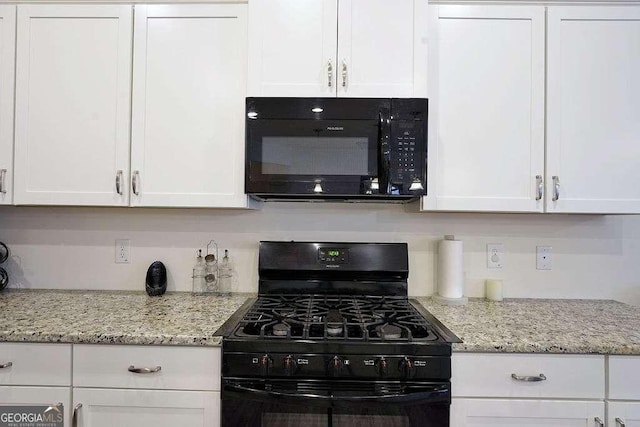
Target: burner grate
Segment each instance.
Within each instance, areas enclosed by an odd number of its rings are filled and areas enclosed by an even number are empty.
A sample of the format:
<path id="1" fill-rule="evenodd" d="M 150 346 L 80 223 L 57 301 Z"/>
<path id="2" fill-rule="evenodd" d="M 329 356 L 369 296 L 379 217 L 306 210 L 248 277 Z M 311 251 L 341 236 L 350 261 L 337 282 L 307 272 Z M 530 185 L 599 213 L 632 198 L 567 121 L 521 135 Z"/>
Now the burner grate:
<path id="1" fill-rule="evenodd" d="M 240 322 L 234 336 L 270 339 L 330 340 L 359 341 L 435 341 L 440 339 L 433 331 L 428 321 L 403 297 L 373 296 L 361 297 L 353 296 L 305 295 L 277 295 L 260 297 Z"/>

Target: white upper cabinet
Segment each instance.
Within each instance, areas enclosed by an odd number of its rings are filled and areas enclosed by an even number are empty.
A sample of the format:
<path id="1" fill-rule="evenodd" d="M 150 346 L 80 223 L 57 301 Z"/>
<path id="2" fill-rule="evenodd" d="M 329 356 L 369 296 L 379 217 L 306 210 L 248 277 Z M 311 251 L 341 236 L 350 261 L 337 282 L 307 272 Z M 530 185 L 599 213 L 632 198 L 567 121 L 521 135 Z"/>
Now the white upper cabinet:
<path id="1" fill-rule="evenodd" d="M 350 97 L 426 97 L 427 65 L 427 0 L 250 0 L 249 45 L 249 96 Z"/>
<path id="2" fill-rule="evenodd" d="M 13 203 L 13 113 L 15 50 L 15 5 L 0 6 L 0 205 Z"/>
<path id="3" fill-rule="evenodd" d="M 131 156 L 132 174 L 131 206 L 234 207 L 247 207 L 247 198 L 244 192 L 244 119 L 247 65 L 247 4 L 219 4 L 215 5 L 136 5 L 133 77 L 133 111 Z"/>
<path id="4" fill-rule="evenodd" d="M 545 12 L 543 6 L 457 6 L 430 6 L 430 49 L 429 75 L 430 109 L 429 154 L 427 195 L 422 200 L 422 210 L 539 212 L 543 210 L 544 145 Z"/>
<path id="5" fill-rule="evenodd" d="M 548 212 L 615 213 L 640 213 L 640 143 L 640 29 L 640 6 L 601 7 L 552 7 L 548 7 L 547 137 L 547 187 L 546 208 Z"/>
<path id="6" fill-rule="evenodd" d="M 335 90 L 337 70 L 336 57 L 337 35 L 337 0 L 251 0 L 249 4 L 249 74 L 248 91 L 250 96 L 273 96 L 326 97 L 335 96 Z"/>
<path id="7" fill-rule="evenodd" d="M 18 5 L 17 31 L 14 200 L 16 204 L 95 205 L 128 205 L 129 146 L 132 28 L 132 6 L 110 5 L 40 5 Z"/>

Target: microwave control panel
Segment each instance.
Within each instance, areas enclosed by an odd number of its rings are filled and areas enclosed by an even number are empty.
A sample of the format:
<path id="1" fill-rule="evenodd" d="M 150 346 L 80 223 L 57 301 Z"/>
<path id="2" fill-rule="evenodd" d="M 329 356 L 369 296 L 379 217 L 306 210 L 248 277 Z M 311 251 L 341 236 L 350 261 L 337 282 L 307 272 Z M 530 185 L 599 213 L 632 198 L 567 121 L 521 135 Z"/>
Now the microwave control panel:
<path id="1" fill-rule="evenodd" d="M 422 179 L 421 172 L 423 170 L 424 152 L 421 121 L 397 121 L 392 123 L 391 154 L 391 181 L 399 183 L 410 182 L 415 178 Z"/>

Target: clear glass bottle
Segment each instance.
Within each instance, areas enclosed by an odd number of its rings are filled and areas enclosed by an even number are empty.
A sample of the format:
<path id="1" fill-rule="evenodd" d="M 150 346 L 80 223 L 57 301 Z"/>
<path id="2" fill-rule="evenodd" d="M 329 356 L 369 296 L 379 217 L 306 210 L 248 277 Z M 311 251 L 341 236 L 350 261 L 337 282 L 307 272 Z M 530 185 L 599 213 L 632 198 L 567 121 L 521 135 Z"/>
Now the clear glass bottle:
<path id="1" fill-rule="evenodd" d="M 228 250 L 225 249 L 225 253 L 223 258 L 220 264 L 219 273 L 219 284 L 218 293 L 221 295 L 227 295 L 231 294 L 232 285 L 233 277 L 233 266 L 231 261 L 228 255 Z"/>
<path id="2" fill-rule="evenodd" d="M 205 271 L 206 269 L 204 260 L 202 256 L 202 250 L 199 248 L 196 263 L 193 269 L 193 281 L 192 292 L 195 294 L 202 294 L 206 292 L 206 288 Z"/>

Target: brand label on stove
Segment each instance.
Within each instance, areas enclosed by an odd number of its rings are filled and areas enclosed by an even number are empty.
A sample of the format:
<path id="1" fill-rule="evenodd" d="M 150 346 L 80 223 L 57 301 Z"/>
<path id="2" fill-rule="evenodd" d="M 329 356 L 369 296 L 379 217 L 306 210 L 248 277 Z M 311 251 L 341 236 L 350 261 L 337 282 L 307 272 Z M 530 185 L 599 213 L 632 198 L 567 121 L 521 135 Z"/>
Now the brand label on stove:
<path id="1" fill-rule="evenodd" d="M 426 367 L 427 364 L 426 361 L 424 361 L 417 360 L 413 362 L 416 367 Z"/>
<path id="2" fill-rule="evenodd" d="M 299 359 L 301 358 L 297 359 L 298 366 L 299 365 L 307 365 L 309 364 L 309 360 L 307 359 Z"/>
<path id="3" fill-rule="evenodd" d="M 368 360 L 364 360 L 364 365 L 367 366 L 373 366 L 375 365 L 375 361 L 372 359 Z"/>

